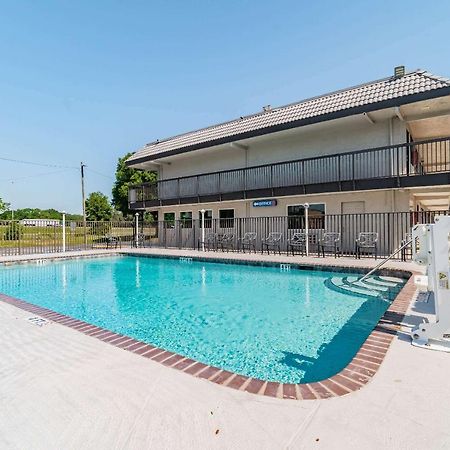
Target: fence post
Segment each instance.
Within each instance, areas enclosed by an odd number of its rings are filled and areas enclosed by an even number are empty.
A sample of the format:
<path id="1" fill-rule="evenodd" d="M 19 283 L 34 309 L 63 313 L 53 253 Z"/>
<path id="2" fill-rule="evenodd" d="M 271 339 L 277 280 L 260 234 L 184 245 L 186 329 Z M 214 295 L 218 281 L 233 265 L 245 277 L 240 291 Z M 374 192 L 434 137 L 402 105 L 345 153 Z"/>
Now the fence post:
<path id="1" fill-rule="evenodd" d="M 138 240 L 139 228 L 139 214 L 137 211 L 135 214 L 135 245 L 137 249 L 139 244 Z"/>
<path id="2" fill-rule="evenodd" d="M 18 252 L 20 256 L 21 254 L 21 234 L 20 225 L 20 221 L 17 222 L 17 228 L 16 226 L 18 237 Z M 14 222 L 12 222 L 12 226 L 14 227 Z"/>
<path id="3" fill-rule="evenodd" d="M 204 253 L 205 249 L 205 214 L 206 210 L 205 209 L 201 209 L 200 211 L 201 215 L 201 225 L 202 229 L 201 233 L 202 245 L 202 250 Z"/>
<path id="4" fill-rule="evenodd" d="M 309 203 L 305 203 L 304 205 L 304 209 L 305 215 L 304 213 L 305 221 L 305 233 L 306 237 L 305 248 L 306 256 L 309 256 Z"/>
<path id="5" fill-rule="evenodd" d="M 62 213 L 62 252 L 65 252 L 66 250 L 66 215 L 64 210 Z"/>

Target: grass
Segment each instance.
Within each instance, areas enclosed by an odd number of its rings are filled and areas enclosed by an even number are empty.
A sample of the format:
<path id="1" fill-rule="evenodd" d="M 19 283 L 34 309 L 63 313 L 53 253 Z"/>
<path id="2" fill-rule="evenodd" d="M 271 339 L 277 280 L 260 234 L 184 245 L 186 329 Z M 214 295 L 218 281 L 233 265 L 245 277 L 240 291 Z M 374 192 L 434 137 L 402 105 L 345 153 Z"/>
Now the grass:
<path id="1" fill-rule="evenodd" d="M 28 248 L 32 247 L 41 248 L 51 248 L 62 247 L 63 235 L 62 227 L 32 227 L 22 226 L 20 229 L 20 239 L 14 240 L 8 240 L 6 237 L 8 227 L 4 225 L 0 227 L 0 248 Z M 96 244 L 101 244 L 106 242 L 105 236 L 108 235 L 120 238 L 124 242 L 128 242 L 132 240 L 134 233 L 134 228 L 130 227 L 111 227 L 105 224 L 97 224 L 99 225 L 83 227 L 79 225 L 74 229 L 69 226 L 66 227 L 66 247 L 70 247 L 83 246 L 85 242 L 85 233 L 86 235 L 86 243 L 90 247 Z M 154 236 L 156 233 L 156 229 L 152 227 L 145 227 L 144 232 L 147 236 Z"/>

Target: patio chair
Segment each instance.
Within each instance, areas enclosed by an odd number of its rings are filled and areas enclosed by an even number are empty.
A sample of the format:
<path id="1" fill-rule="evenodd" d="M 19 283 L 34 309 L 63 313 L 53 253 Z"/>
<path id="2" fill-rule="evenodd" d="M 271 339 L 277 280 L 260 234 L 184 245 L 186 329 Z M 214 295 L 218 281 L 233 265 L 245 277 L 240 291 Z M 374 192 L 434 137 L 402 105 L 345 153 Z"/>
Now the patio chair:
<path id="1" fill-rule="evenodd" d="M 116 237 L 111 235 L 107 235 L 105 238 L 106 242 L 106 247 L 107 249 L 112 248 L 121 248 L 121 242 L 120 237 Z"/>
<path id="2" fill-rule="evenodd" d="M 136 240 L 136 235 L 134 236 L 133 237 L 131 244 L 132 247 L 138 248 L 145 247 L 146 238 L 145 234 L 141 233 L 138 233 L 137 238 Z"/>
<path id="3" fill-rule="evenodd" d="M 341 243 L 341 233 L 337 232 L 325 232 L 319 240 L 318 245 L 318 257 L 321 253 L 324 258 L 325 256 L 325 251 L 328 249 L 333 250 L 335 258 L 342 252 L 340 247 Z"/>
<path id="4" fill-rule="evenodd" d="M 231 249 L 234 250 L 234 234 L 232 233 L 226 233 L 218 237 L 217 242 L 217 248 L 220 248 L 223 252 L 226 248 L 227 252 Z"/>
<path id="5" fill-rule="evenodd" d="M 120 238 L 113 236 L 110 234 L 105 234 L 104 236 L 98 239 L 92 241 L 92 248 L 100 247 L 104 248 L 104 247 L 106 243 L 106 249 L 114 248 L 118 248 L 121 244 Z"/>
<path id="6" fill-rule="evenodd" d="M 279 253 L 281 256 L 281 243 L 283 234 L 280 232 L 270 232 L 267 237 L 268 238 L 262 239 L 261 248 L 261 253 L 263 253 L 265 248 L 267 249 L 267 253 L 270 254 L 270 249 L 273 249 L 274 253 L 277 248 Z"/>
<path id="7" fill-rule="evenodd" d="M 360 232 L 358 237 L 355 241 L 356 247 L 356 257 L 360 260 L 361 253 L 365 252 L 370 253 L 368 252 L 373 252 L 375 256 L 375 260 L 377 259 L 378 247 L 377 249 L 378 241 L 378 232 Z"/>
<path id="8" fill-rule="evenodd" d="M 251 253 L 252 248 L 256 254 L 256 247 L 257 233 L 255 232 L 245 232 L 243 237 L 238 239 L 238 252 L 241 248 L 244 253 L 246 248 L 248 248 L 250 253 Z"/>
<path id="9" fill-rule="evenodd" d="M 206 251 L 210 251 L 211 249 L 215 251 L 216 251 L 217 247 L 218 238 L 217 233 L 209 233 L 205 236 L 205 240 L 206 241 L 202 242 L 200 238 L 198 241 L 198 249 L 199 251 L 201 247 L 204 243 L 204 247 Z"/>
<path id="10" fill-rule="evenodd" d="M 288 255 L 291 250 L 293 257 L 295 254 L 295 249 L 299 250 L 302 256 L 306 251 L 306 233 L 304 232 L 297 232 L 292 235 L 292 237 L 288 240 L 287 247 L 287 253 Z"/>
<path id="11" fill-rule="evenodd" d="M 401 260 L 406 262 L 407 256 L 411 256 L 412 252 L 412 237 L 411 233 L 406 233 L 404 237 L 401 242 L 401 247 L 403 247 L 401 251 Z M 408 246 L 406 244 L 409 242 Z"/>

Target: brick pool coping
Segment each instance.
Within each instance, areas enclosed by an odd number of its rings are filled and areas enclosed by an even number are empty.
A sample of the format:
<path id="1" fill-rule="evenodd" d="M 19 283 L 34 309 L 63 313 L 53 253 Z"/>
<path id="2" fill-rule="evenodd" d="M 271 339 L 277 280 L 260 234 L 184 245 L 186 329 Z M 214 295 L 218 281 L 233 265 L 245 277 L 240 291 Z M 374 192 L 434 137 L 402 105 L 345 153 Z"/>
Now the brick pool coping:
<path id="1" fill-rule="evenodd" d="M 40 316 L 53 322 L 63 325 L 117 347 L 194 376 L 208 380 L 217 384 L 245 392 L 283 399 L 295 399 L 300 400 L 321 399 L 342 396 L 358 390 L 370 381 L 377 372 L 398 330 L 416 290 L 414 285 L 412 273 L 408 272 L 410 276 L 403 287 L 348 365 L 338 373 L 326 379 L 317 382 L 292 384 L 267 381 L 241 375 L 196 361 L 187 357 L 162 349 L 135 339 L 50 310 L 4 294 L 0 294 L 0 301 Z"/>

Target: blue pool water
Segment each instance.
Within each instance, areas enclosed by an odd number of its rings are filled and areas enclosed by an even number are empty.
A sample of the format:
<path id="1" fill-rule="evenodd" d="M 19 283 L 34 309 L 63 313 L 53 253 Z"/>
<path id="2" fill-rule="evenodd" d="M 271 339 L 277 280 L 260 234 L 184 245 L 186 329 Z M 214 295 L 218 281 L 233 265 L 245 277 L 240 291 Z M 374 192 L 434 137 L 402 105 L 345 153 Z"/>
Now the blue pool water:
<path id="1" fill-rule="evenodd" d="M 196 262 L 185 263 L 173 259 L 125 257 L 76 259 L 54 262 L 0 267 L 0 291 L 24 300 L 135 338 L 196 360 L 241 374 L 267 380 L 291 383 L 316 381 L 331 376 L 343 368 L 352 358 L 388 306 L 388 302 L 379 298 L 358 297 L 333 291 L 324 286 L 324 281 L 337 274 L 332 272 L 297 270 L 282 273 L 279 268 L 244 265 Z"/>

